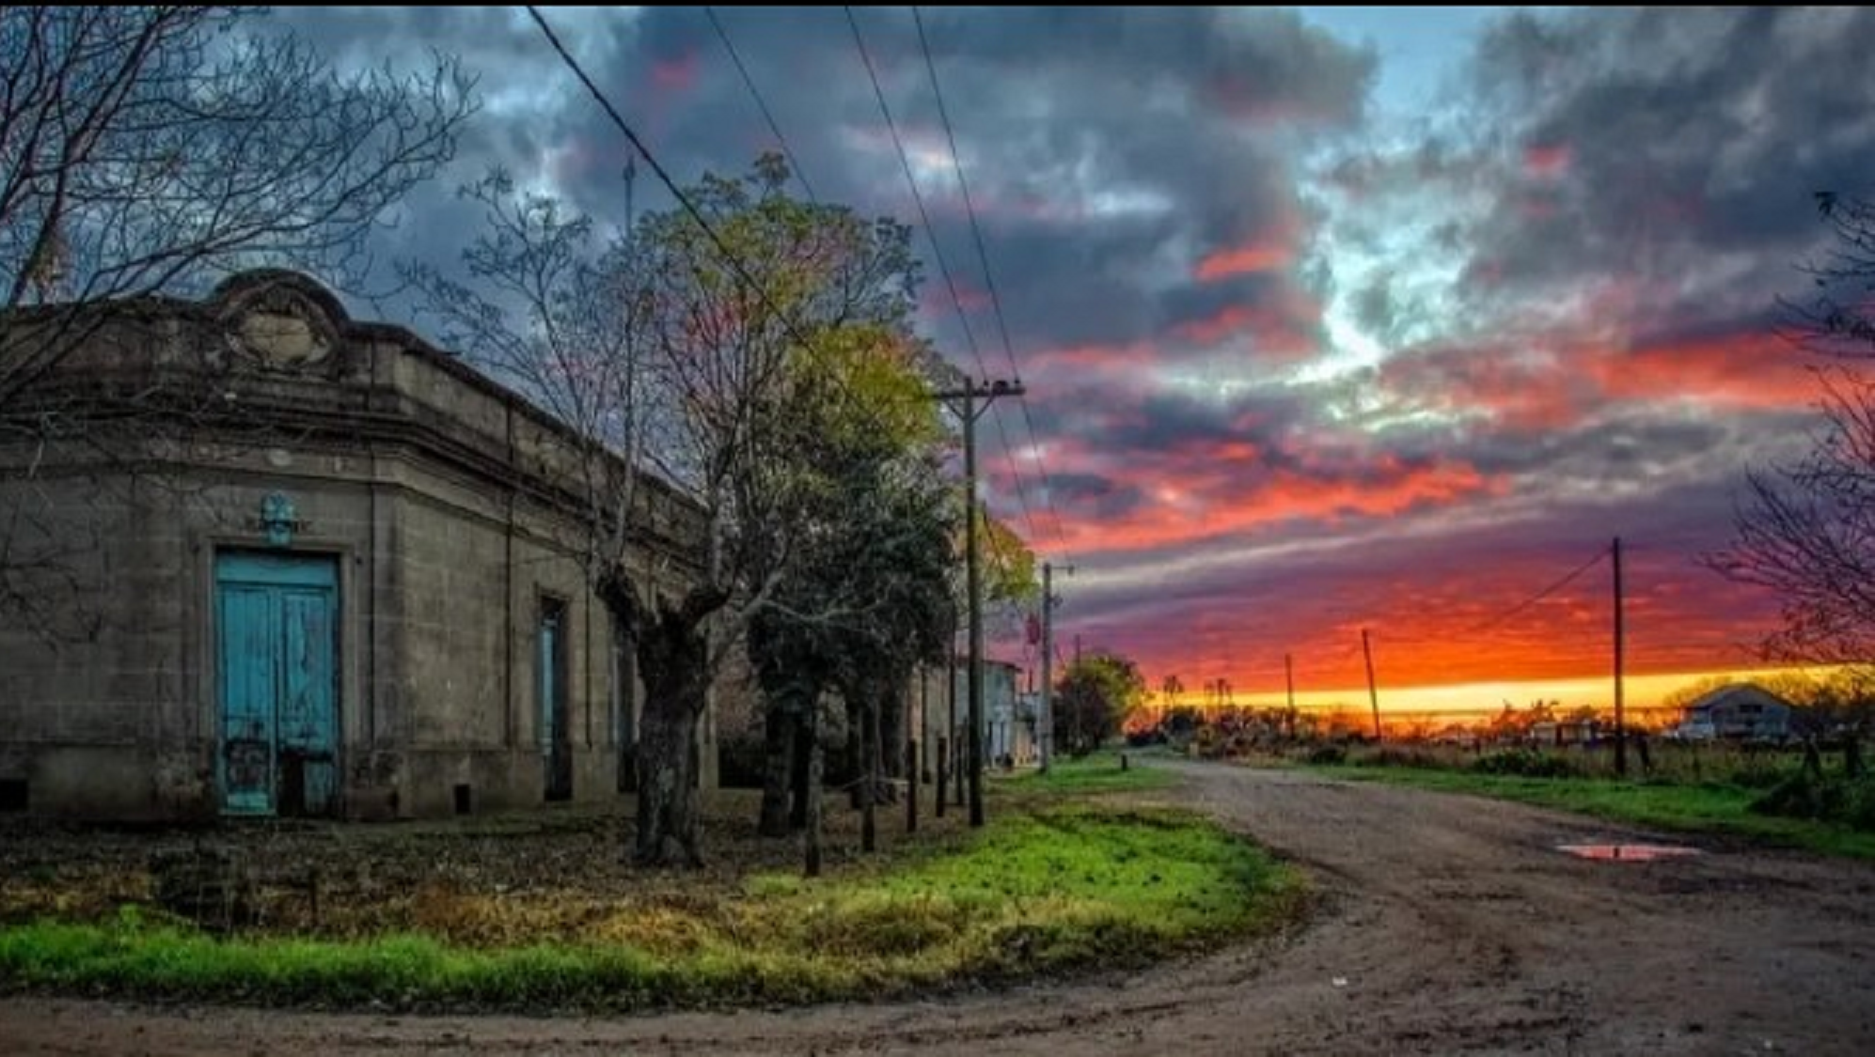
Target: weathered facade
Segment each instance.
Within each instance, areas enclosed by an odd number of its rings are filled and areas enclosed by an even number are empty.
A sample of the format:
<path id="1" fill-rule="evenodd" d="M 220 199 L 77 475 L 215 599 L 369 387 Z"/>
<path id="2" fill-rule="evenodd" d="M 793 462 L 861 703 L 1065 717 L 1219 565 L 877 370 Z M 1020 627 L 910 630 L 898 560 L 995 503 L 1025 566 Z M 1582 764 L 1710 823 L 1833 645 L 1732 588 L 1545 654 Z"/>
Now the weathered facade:
<path id="1" fill-rule="evenodd" d="M 921 763 L 921 772 L 933 768 L 939 738 L 945 739 L 947 755 L 956 762 L 967 749 L 968 721 L 968 656 L 957 656 L 949 666 L 921 666 L 913 678 L 905 699 L 910 716 L 904 728 L 919 739 L 922 753 L 930 754 Z M 1018 765 L 1034 761 L 1034 710 L 1017 691 L 1021 670 L 1012 663 L 986 658 L 983 665 L 984 692 L 981 740 L 985 768 L 994 767 L 1005 755 Z"/>
<path id="2" fill-rule="evenodd" d="M 268 271 L 235 277 L 202 303 L 161 301 L 118 312 L 47 378 L 0 413 L 56 422 L 57 428 L 0 450 L 0 510 L 26 514 L 1 525 L 14 575 L 33 603 L 0 625 L 0 778 L 8 805 L 36 812 L 125 819 L 288 813 L 395 818 L 614 796 L 631 785 L 630 755 L 641 693 L 628 649 L 587 587 L 573 436 L 519 396 L 399 327 L 350 321 L 335 298 L 305 277 Z M 636 515 L 643 581 L 679 591 L 694 571 L 697 514 L 668 489 L 645 478 Z M 714 785 L 714 716 L 703 719 L 702 781 Z"/>

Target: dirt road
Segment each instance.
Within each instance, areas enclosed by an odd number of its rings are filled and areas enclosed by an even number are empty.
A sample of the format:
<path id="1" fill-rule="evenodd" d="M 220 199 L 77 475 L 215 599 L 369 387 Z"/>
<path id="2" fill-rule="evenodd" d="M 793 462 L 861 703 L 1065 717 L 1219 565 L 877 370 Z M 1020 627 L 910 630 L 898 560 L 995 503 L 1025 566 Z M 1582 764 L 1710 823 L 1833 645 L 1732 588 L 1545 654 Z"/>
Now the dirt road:
<path id="1" fill-rule="evenodd" d="M 59 1054 L 361 1054 L 385 1055 L 642 1053 L 1223 1054 L 1275 1053 L 1875 1054 L 1875 866 L 1709 844 L 1699 857 L 1653 862 L 1583 862 L 1556 851 L 1559 843 L 1645 838 L 1621 827 L 1522 806 L 1381 786 L 1333 782 L 1307 774 L 1173 763 L 1186 777 L 1175 798 L 1208 811 L 1305 866 L 1325 896 L 1315 920 L 1295 935 L 1130 978 L 913 1003 L 606 1020 L 293 1014 L 227 1009 L 155 1010 L 112 1003 L 35 999 L 0 1000 L 0 1052 L 18 1057 Z"/>

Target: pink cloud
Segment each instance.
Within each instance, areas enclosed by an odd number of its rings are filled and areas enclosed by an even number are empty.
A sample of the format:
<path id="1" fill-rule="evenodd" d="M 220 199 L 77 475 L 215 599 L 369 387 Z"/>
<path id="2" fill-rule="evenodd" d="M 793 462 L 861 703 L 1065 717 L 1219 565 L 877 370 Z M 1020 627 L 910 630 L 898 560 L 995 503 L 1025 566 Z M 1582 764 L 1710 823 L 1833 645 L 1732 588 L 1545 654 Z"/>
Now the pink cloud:
<path id="1" fill-rule="evenodd" d="M 1531 177 L 1546 179 L 1558 178 L 1569 171 L 1573 158 L 1571 148 L 1565 144 L 1536 144 L 1526 148 L 1524 154 L 1524 171 Z"/>
<path id="2" fill-rule="evenodd" d="M 1194 270 L 1194 278 L 1208 282 L 1239 275 L 1271 272 L 1284 270 L 1293 262 L 1294 252 L 1290 246 L 1274 241 L 1254 241 L 1245 245 L 1217 250 L 1203 257 Z"/>

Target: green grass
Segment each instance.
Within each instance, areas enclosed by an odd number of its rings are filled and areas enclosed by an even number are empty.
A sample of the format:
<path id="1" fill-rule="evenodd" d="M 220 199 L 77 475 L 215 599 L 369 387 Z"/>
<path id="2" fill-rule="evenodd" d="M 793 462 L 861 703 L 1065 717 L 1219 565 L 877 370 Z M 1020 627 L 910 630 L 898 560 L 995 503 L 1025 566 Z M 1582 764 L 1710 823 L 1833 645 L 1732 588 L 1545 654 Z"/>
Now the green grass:
<path id="1" fill-rule="evenodd" d="M 1032 771 L 1000 783 L 1012 790 L 1069 795 L 1126 791 L 1146 791 L 1166 788 L 1176 783 L 1176 777 L 1165 770 L 1141 765 L 1141 752 L 1127 751 L 1129 765 L 1125 771 L 1120 768 L 1120 751 L 1104 750 L 1079 759 L 1062 755 L 1055 758 L 1046 774 Z"/>
<path id="2" fill-rule="evenodd" d="M 592 920 L 588 942 L 489 949 L 450 945 L 419 933 L 346 941 L 256 937 L 215 938 L 182 924 L 150 920 L 133 906 L 105 924 L 42 921 L 0 929 L 0 986 L 280 1004 L 356 1005 L 371 1001 L 398 1008 L 627 1009 L 866 998 L 1085 968 L 1132 965 L 1283 924 L 1300 914 L 1304 899 L 1299 877 L 1255 848 L 1191 814 L 1063 805 L 1029 815 L 1009 814 L 951 847 L 909 858 L 895 867 L 808 881 L 780 873 L 750 877 L 740 898 Z"/>
<path id="3" fill-rule="evenodd" d="M 1750 806 L 1764 791 L 1725 783 L 1656 783 L 1597 778 L 1536 778 L 1417 768 L 1338 766 L 1317 769 L 1341 777 L 1518 801 L 1661 829 L 1726 834 L 1772 845 L 1796 847 L 1827 854 L 1875 860 L 1875 835 L 1828 823 L 1754 813 Z"/>

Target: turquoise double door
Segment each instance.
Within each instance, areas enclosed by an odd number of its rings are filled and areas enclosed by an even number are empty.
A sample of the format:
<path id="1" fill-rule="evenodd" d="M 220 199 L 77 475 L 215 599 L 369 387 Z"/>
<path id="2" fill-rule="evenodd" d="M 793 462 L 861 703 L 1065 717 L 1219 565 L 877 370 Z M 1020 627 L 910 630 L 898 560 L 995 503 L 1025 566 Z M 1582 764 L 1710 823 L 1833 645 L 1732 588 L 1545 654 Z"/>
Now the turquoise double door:
<path id="1" fill-rule="evenodd" d="M 338 784 L 338 581 L 336 561 L 329 557 L 237 551 L 219 553 L 215 573 L 218 686 L 218 783 L 224 813 L 254 815 L 324 815 L 336 813 Z"/>

